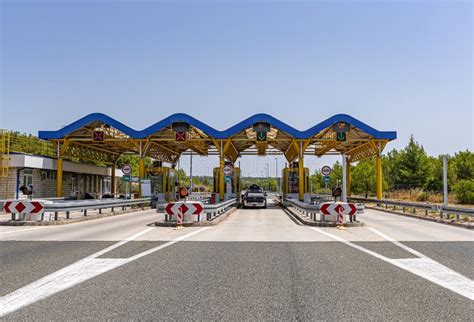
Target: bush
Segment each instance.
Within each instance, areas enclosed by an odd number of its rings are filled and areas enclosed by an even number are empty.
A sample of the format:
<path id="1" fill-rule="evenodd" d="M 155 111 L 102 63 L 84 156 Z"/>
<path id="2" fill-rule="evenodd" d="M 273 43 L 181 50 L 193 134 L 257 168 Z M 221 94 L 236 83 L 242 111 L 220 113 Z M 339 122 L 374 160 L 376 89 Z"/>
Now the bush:
<path id="1" fill-rule="evenodd" d="M 454 189 L 457 198 L 460 203 L 469 204 L 474 204 L 474 180 L 460 180 L 454 185 Z"/>

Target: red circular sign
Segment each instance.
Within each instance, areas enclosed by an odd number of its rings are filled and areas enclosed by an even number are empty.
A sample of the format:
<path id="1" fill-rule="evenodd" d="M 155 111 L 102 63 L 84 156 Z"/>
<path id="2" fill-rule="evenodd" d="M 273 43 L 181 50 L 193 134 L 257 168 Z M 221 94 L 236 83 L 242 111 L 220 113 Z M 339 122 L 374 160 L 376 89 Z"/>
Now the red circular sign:
<path id="1" fill-rule="evenodd" d="M 126 164 L 122 166 L 122 173 L 126 175 L 127 175 L 131 174 L 132 170 L 132 169 L 131 165 L 127 164 Z"/>
<path id="2" fill-rule="evenodd" d="M 325 176 L 329 176 L 332 171 L 332 169 L 328 166 L 323 166 L 321 169 L 321 173 Z"/>

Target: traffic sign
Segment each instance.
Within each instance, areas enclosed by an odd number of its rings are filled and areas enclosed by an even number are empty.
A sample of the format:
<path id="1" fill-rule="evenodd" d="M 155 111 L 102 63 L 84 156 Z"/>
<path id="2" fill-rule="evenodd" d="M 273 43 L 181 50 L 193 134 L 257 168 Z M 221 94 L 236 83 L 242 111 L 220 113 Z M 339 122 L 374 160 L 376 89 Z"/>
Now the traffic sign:
<path id="1" fill-rule="evenodd" d="M 172 126 L 172 131 L 179 132 L 188 132 L 190 128 L 190 124 L 186 122 L 173 122 L 171 128 Z"/>
<path id="2" fill-rule="evenodd" d="M 127 164 L 123 165 L 121 169 L 123 174 L 126 175 L 127 175 L 131 174 L 132 170 L 132 166 L 130 164 Z"/>
<path id="3" fill-rule="evenodd" d="M 336 137 L 338 142 L 346 141 L 346 133 L 344 132 L 337 132 L 337 136 Z"/>
<path id="4" fill-rule="evenodd" d="M 179 190 L 179 194 L 181 198 L 184 198 L 188 196 L 189 194 L 188 189 L 185 187 L 180 187 Z"/>
<path id="5" fill-rule="evenodd" d="M 93 140 L 95 142 L 101 142 L 105 141 L 105 132 L 103 131 L 93 131 L 92 141 Z"/>
<path id="6" fill-rule="evenodd" d="M 122 181 L 126 182 L 130 182 L 131 180 L 131 176 L 129 175 L 123 175 L 122 177 Z"/>
<path id="7" fill-rule="evenodd" d="M 252 127 L 253 127 L 253 131 L 258 132 L 269 132 L 271 127 L 270 123 L 266 122 L 256 122 L 258 123 L 254 123 Z"/>
<path id="8" fill-rule="evenodd" d="M 257 132 L 257 141 L 260 142 L 265 142 L 267 139 L 267 133 L 262 131 L 258 131 L 260 132 Z"/>
<path id="9" fill-rule="evenodd" d="M 168 203 L 165 207 L 165 213 L 168 215 L 177 215 L 179 211 L 183 216 L 186 215 L 197 215 L 201 214 L 204 208 L 203 204 L 200 202 L 192 201 L 194 202 L 174 202 Z"/>
<path id="10" fill-rule="evenodd" d="M 44 212 L 44 204 L 41 202 L 36 201 L 20 200 L 11 200 L 13 201 L 8 201 L 4 204 L 3 208 L 6 213 L 27 214 L 40 214 Z"/>
<path id="11" fill-rule="evenodd" d="M 330 175 L 332 171 L 331 167 L 327 166 L 323 166 L 321 169 L 321 173 L 325 176 L 329 176 Z"/>
<path id="12" fill-rule="evenodd" d="M 328 202 L 326 203 L 322 203 L 320 207 L 320 210 L 321 214 L 326 215 L 339 215 L 340 211 L 343 215 L 355 215 L 357 212 L 357 207 L 352 203 L 332 203 Z"/>
<path id="13" fill-rule="evenodd" d="M 329 183 L 330 181 L 330 177 L 328 176 L 324 176 L 323 179 L 324 183 Z"/>
<path id="14" fill-rule="evenodd" d="M 234 170 L 232 165 L 230 164 L 228 164 L 223 167 L 223 174 L 226 176 L 230 176 L 232 175 Z"/>
<path id="15" fill-rule="evenodd" d="M 175 141 L 180 142 L 186 142 L 186 133 L 188 132 L 183 131 L 181 132 L 177 131 L 174 133 L 176 133 L 175 137 Z"/>
<path id="16" fill-rule="evenodd" d="M 350 128 L 350 124 L 345 122 L 338 122 L 334 124 L 333 125 L 333 130 L 339 133 L 340 132 L 349 132 Z"/>

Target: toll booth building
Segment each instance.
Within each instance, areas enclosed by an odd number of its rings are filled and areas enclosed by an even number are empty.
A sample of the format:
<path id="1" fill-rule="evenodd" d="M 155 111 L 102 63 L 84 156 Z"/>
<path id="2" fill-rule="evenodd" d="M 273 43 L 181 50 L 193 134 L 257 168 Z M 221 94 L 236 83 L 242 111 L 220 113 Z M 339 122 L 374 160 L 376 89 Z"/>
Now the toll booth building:
<path id="1" fill-rule="evenodd" d="M 0 192 L 0 200 L 4 199 L 27 198 L 18 190 L 22 186 L 33 186 L 33 198 L 50 198 L 56 196 L 57 182 L 57 158 L 47 156 L 55 153 L 49 143 L 33 137 L 15 134 L 2 130 L 0 143 L 2 148 L 0 152 L 1 163 Z M 112 191 L 111 168 L 82 162 L 64 161 L 62 179 L 63 197 L 74 199 L 84 199 L 88 193 L 90 197 L 97 198 Z M 33 153 L 42 153 L 46 155 L 38 155 Z M 115 175 L 121 175 L 120 169 L 119 171 Z"/>

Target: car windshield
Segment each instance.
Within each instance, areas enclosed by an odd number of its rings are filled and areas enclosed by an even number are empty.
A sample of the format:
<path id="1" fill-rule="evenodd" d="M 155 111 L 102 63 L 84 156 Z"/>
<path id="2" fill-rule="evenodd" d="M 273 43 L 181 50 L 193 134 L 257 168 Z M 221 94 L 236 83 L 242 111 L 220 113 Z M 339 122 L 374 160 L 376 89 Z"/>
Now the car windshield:
<path id="1" fill-rule="evenodd" d="M 264 192 L 262 190 L 259 186 L 255 185 L 251 185 L 248 189 L 249 192 L 256 193 L 260 193 Z"/>

